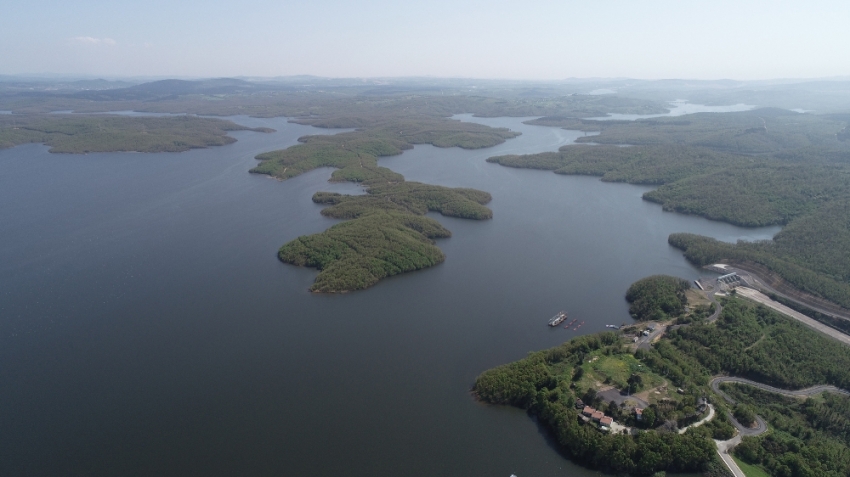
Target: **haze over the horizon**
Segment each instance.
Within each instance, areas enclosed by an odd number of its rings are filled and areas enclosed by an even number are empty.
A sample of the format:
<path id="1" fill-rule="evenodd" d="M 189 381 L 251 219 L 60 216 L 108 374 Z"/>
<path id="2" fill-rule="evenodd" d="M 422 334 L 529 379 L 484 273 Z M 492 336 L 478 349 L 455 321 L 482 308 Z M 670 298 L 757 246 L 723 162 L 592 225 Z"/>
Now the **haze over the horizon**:
<path id="1" fill-rule="evenodd" d="M 596 2 L 445 0 L 419 2 L 316 0 L 310 3 L 257 0 L 236 3 L 208 0 L 165 1 L 91 0 L 64 2 L 52 0 L 0 1 L 0 74 L 46 74 L 119 76 L 284 76 L 305 74 L 332 77 L 429 76 L 550 80 L 574 77 L 604 77 L 722 79 L 814 78 L 850 75 L 846 45 L 850 43 L 850 1 L 694 1 L 652 0 L 641 2 L 616 0 Z"/>

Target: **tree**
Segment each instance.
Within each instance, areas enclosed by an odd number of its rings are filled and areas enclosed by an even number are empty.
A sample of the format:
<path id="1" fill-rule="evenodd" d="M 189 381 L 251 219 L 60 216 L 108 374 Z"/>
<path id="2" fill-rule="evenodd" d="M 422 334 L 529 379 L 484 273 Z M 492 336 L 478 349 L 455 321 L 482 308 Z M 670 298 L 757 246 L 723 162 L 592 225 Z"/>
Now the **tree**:
<path id="1" fill-rule="evenodd" d="M 653 408 L 650 407 L 643 410 L 642 417 L 642 421 L 645 427 L 650 428 L 654 427 L 656 419 L 656 414 Z"/>
<path id="2" fill-rule="evenodd" d="M 755 415 L 752 409 L 748 406 L 741 404 L 737 404 L 734 409 L 733 414 L 736 420 L 740 423 L 745 426 L 751 426 L 755 421 Z"/>
<path id="3" fill-rule="evenodd" d="M 580 366 L 576 366 L 574 374 L 573 377 L 573 381 L 577 381 L 581 379 L 584 373 L 584 368 Z"/>
<path id="4" fill-rule="evenodd" d="M 582 397 L 582 401 L 591 406 L 594 401 L 595 401 L 597 397 L 597 393 L 595 389 L 591 388 L 586 391 Z"/>
<path id="5" fill-rule="evenodd" d="M 612 400 L 612 401 L 609 402 L 607 409 L 607 414 L 613 417 L 618 417 L 620 412 L 620 409 L 616 402 Z"/>
<path id="6" fill-rule="evenodd" d="M 745 436 L 739 445 L 734 448 L 735 455 L 748 463 L 755 464 L 760 463 L 762 451 L 758 440 L 753 437 Z"/>
<path id="7" fill-rule="evenodd" d="M 627 384 L 628 382 L 628 392 L 631 394 L 639 391 L 642 387 L 642 378 L 640 374 L 632 374 L 628 379 Z"/>

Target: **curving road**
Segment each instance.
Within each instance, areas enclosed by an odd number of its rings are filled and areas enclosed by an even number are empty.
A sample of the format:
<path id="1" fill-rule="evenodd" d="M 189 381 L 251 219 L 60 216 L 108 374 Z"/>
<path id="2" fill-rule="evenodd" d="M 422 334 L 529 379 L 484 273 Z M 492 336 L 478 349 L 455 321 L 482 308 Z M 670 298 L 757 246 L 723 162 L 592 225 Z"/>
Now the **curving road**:
<path id="1" fill-rule="evenodd" d="M 788 390 L 775 387 L 743 378 L 735 377 L 722 376 L 713 378 L 710 383 L 711 388 L 731 404 L 736 404 L 735 400 L 723 392 L 719 388 L 720 384 L 728 382 L 744 384 L 752 386 L 763 390 L 790 397 L 806 397 L 823 393 L 828 392 L 850 396 L 850 391 L 845 390 L 831 385 L 820 385 L 798 390 Z"/>
<path id="2" fill-rule="evenodd" d="M 720 303 L 716 299 L 714 292 L 706 292 L 706 295 L 712 304 L 713 303 L 715 306 L 715 310 L 709 318 L 707 319 L 709 323 L 712 323 L 718 319 L 722 311 L 722 307 Z"/>
<path id="3" fill-rule="evenodd" d="M 850 391 L 845 390 L 831 385 L 820 385 L 798 390 L 788 390 L 775 387 L 743 378 L 724 376 L 712 378 L 710 383 L 711 389 L 731 404 L 736 404 L 736 401 L 720 389 L 720 384 L 729 382 L 749 385 L 766 391 L 790 397 L 806 397 L 827 392 L 850 396 Z M 761 434 L 767 430 L 767 426 L 761 416 L 756 415 L 756 427 L 752 428 L 744 426 L 737 421 L 731 413 L 727 412 L 727 416 L 739 432 L 737 436 L 726 441 L 715 441 L 719 455 L 735 477 L 746 477 L 729 454 L 729 450 L 741 442 L 742 436 L 755 436 Z"/>
<path id="4" fill-rule="evenodd" d="M 713 378 L 710 383 L 712 390 L 722 397 L 729 403 L 734 405 L 737 402 L 719 388 L 722 383 L 736 383 L 749 385 L 766 391 L 790 397 L 806 397 L 827 392 L 850 396 L 850 391 L 844 390 L 831 385 L 820 385 L 798 390 L 788 390 L 775 387 L 743 378 L 735 377 L 722 376 Z M 751 428 L 741 424 L 727 411 L 727 415 L 732 423 L 739 431 L 742 435 L 755 436 L 764 432 L 767 428 L 766 424 L 760 416 L 755 415 L 757 427 Z"/>
<path id="5" fill-rule="evenodd" d="M 684 434 L 688 429 L 698 427 L 713 419 L 715 414 L 715 410 L 714 405 L 708 404 L 709 412 L 707 416 L 699 421 L 678 430 L 678 434 Z"/>

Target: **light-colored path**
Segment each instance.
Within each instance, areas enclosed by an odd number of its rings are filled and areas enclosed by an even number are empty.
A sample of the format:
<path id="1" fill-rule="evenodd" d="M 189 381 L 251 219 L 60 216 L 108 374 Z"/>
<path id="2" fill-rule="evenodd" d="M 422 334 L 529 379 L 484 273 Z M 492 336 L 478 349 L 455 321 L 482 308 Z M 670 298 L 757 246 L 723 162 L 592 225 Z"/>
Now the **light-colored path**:
<path id="1" fill-rule="evenodd" d="M 684 434 L 689 428 L 701 426 L 703 424 L 709 421 L 713 418 L 715 414 L 715 410 L 712 404 L 708 404 L 709 412 L 707 416 L 699 421 L 694 423 L 679 430 L 678 431 L 679 434 Z"/>
<path id="2" fill-rule="evenodd" d="M 850 336 L 844 334 L 790 308 L 772 300 L 769 297 L 758 291 L 747 287 L 738 287 L 736 294 L 755 301 L 786 315 L 802 323 L 807 326 L 831 337 L 849 346 L 850 346 Z"/>
<path id="3" fill-rule="evenodd" d="M 732 439 L 725 441 L 714 440 L 717 446 L 717 451 L 723 462 L 735 477 L 746 477 L 746 476 L 729 453 L 729 450 L 736 446 L 741 440 L 741 436 L 740 434 Z"/>

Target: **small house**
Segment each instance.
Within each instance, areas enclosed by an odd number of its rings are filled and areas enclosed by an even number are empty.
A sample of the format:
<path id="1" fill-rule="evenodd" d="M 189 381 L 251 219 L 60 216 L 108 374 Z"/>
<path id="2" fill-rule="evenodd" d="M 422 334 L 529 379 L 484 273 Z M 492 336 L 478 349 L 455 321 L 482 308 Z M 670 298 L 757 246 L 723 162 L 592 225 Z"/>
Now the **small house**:
<path id="1" fill-rule="evenodd" d="M 582 414 L 589 417 L 593 415 L 596 411 L 595 409 L 589 406 L 585 406 L 582 412 Z"/>
<path id="2" fill-rule="evenodd" d="M 641 408 L 635 408 L 634 411 L 635 411 L 636 419 L 639 421 L 643 420 L 642 419 L 643 409 Z"/>
<path id="3" fill-rule="evenodd" d="M 604 413 L 601 411 L 596 410 L 591 416 L 591 419 L 594 421 L 599 421 L 604 417 Z"/>
<path id="4" fill-rule="evenodd" d="M 604 416 L 600 421 L 600 425 L 609 427 L 611 426 L 613 422 L 613 418 L 609 416 Z"/>

